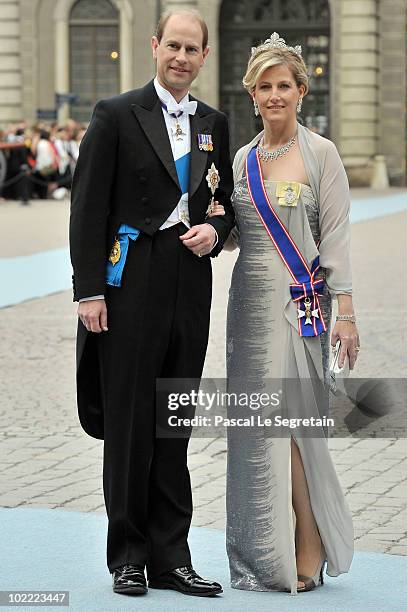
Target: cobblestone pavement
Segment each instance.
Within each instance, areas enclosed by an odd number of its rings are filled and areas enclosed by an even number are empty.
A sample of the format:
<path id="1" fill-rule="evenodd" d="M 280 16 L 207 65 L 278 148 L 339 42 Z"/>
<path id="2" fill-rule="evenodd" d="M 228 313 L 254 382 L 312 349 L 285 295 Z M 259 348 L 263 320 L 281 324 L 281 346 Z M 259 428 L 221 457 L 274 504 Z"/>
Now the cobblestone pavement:
<path id="1" fill-rule="evenodd" d="M 4 507 L 28 506 L 72 509 L 91 512 L 104 512 L 101 484 L 102 443 L 87 436 L 78 426 L 74 392 L 74 342 L 76 322 L 76 305 L 72 305 L 70 292 L 65 292 L 0 310 L 1 353 L 0 358 L 0 415 L 2 426 L 0 436 L 0 505 Z M 404 268 L 399 245 L 404 243 L 407 230 L 407 214 L 403 213 L 366 222 L 353 226 L 352 250 L 356 307 L 362 344 L 358 369 L 359 376 L 405 377 L 406 313 L 406 288 L 402 286 L 395 290 L 395 281 L 403 278 Z M 348 437 L 329 440 L 332 455 L 354 517 L 357 549 L 407 555 L 407 439 L 361 439 Z M 194 492 L 194 525 L 225 529 L 225 480 L 226 452 L 224 439 L 192 439 L 190 446 L 189 462 Z M 12 251 L 5 252 L 4 242 L 11 234 L 3 234 L 0 256 L 12 256 L 65 245 L 67 212 L 65 203 L 36 203 L 29 210 L 13 204 L 1 205 L 0 216 L 12 228 L 24 228 L 21 232 L 14 230 Z M 214 261 L 214 299 L 210 340 L 204 376 L 220 378 L 224 376 L 224 332 L 228 285 L 235 254 L 225 253 Z M 46 220 L 50 220 L 54 233 L 52 239 L 47 228 Z"/>

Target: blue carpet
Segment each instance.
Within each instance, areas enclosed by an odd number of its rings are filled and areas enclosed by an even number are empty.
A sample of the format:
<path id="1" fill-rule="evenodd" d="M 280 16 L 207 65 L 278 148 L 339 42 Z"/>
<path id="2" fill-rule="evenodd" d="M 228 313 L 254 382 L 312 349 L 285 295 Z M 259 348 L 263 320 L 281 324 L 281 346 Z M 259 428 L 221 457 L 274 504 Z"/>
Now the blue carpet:
<path id="1" fill-rule="evenodd" d="M 24 301 L 48 295 L 54 293 L 70 289 L 72 273 L 68 248 L 61 248 L 25 256 L 10 258 L 0 258 L 0 277 L 2 281 L 2 286 L 0 292 L 0 308 L 20 303 Z M 407 199 L 406 192 L 383 197 L 359 199 L 353 199 L 350 217 L 351 223 L 356 223 L 388 215 L 407 211 Z"/>
<path id="2" fill-rule="evenodd" d="M 105 565 L 106 518 L 102 515 L 59 510 L 26 508 L 8 509 L 0 508 L 1 537 L 1 557 L 0 590 L 66 590 L 70 592 L 70 609 L 76 612 L 120 612 L 128 610 L 145 610 L 149 612 L 188 612 L 192 610 L 212 612 L 216 610 L 224 611 L 267 612 L 277 608 L 282 611 L 343 612 L 380 612 L 387 609 L 396 612 L 407 610 L 405 579 L 407 572 L 407 557 L 361 552 L 356 554 L 349 574 L 334 578 L 327 577 L 325 586 L 314 591 L 293 596 L 283 593 L 265 593 L 241 591 L 228 588 L 229 579 L 223 532 L 209 529 L 195 528 L 191 530 L 190 541 L 194 565 L 202 575 L 218 580 L 224 585 L 224 594 L 215 599 L 191 598 L 174 592 L 151 590 L 147 596 L 133 598 L 114 594 L 111 588 L 111 580 Z M 35 610 L 31 605 L 25 610 Z"/>
<path id="3" fill-rule="evenodd" d="M 62 248 L 24 256 L 9 258 L 0 258 L 0 276 L 2 280 L 0 292 L 0 308 L 20 303 L 27 300 L 66 290 L 72 287 L 72 271 L 68 248 Z"/>
<path id="4" fill-rule="evenodd" d="M 380 197 L 373 197 L 357 199 L 352 200 L 350 215 L 350 223 L 356 223 L 389 215 L 407 211 L 407 192 Z"/>

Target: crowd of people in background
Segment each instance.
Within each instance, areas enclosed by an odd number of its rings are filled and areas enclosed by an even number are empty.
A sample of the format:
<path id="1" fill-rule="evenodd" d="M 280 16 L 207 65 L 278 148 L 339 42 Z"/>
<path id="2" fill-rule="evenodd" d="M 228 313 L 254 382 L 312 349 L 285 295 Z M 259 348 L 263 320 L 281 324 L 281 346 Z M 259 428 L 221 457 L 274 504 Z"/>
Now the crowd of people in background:
<path id="1" fill-rule="evenodd" d="M 3 155 L 3 165 L 5 159 L 6 173 L 0 183 L 0 199 L 15 199 L 19 200 L 30 199 L 65 199 L 69 194 L 72 177 L 78 156 L 80 143 L 86 130 L 86 126 L 69 118 L 64 125 L 60 125 L 56 122 L 51 123 L 39 122 L 30 127 L 26 122 L 12 124 L 0 130 L 0 151 Z"/>

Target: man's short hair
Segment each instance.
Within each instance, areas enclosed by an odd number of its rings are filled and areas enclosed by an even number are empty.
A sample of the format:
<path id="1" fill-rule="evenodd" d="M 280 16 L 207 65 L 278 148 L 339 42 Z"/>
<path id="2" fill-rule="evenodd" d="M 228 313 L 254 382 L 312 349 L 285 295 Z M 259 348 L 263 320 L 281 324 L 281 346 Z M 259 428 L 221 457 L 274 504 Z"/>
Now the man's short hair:
<path id="1" fill-rule="evenodd" d="M 160 43 L 163 36 L 164 30 L 169 18 L 175 15 L 188 15 L 198 21 L 201 27 L 203 36 L 202 47 L 204 50 L 208 44 L 208 28 L 206 23 L 199 11 L 191 8 L 192 9 L 169 10 L 164 12 L 161 16 L 157 25 L 155 35 Z"/>

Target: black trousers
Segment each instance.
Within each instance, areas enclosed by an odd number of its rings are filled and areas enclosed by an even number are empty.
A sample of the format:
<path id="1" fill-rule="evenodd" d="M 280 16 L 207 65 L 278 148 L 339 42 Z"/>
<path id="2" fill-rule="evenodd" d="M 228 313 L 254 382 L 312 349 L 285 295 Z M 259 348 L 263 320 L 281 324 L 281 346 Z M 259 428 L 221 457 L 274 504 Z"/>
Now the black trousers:
<path id="1" fill-rule="evenodd" d="M 179 224 L 172 228 L 159 231 L 152 237 L 142 234 L 134 244 L 131 240 L 121 288 L 107 287 L 108 331 L 100 335 L 99 352 L 104 402 L 104 458 L 103 479 L 105 500 L 108 518 L 107 563 L 110 571 L 126 563 L 145 565 L 150 576 L 191 563 L 187 539 L 192 513 L 191 487 L 187 463 L 188 439 L 157 439 L 155 429 L 156 417 L 155 378 L 201 378 L 208 338 L 212 277 L 210 259 L 194 256 L 180 241 L 179 236 L 186 231 L 185 225 Z"/>

